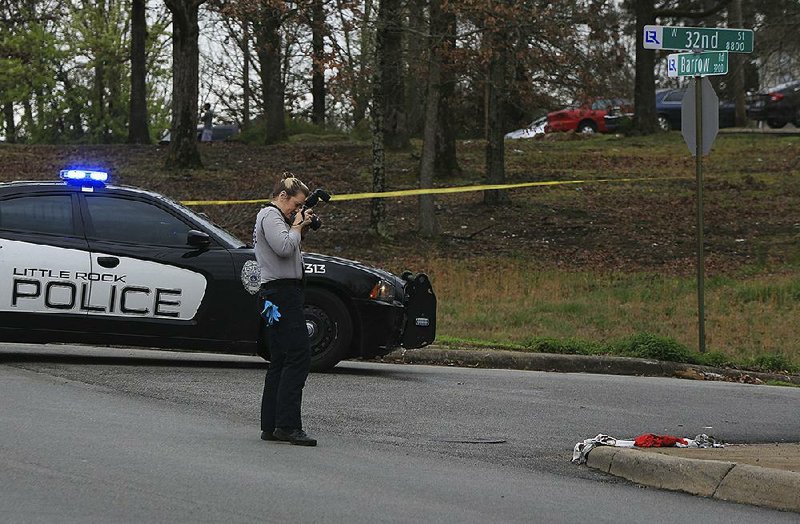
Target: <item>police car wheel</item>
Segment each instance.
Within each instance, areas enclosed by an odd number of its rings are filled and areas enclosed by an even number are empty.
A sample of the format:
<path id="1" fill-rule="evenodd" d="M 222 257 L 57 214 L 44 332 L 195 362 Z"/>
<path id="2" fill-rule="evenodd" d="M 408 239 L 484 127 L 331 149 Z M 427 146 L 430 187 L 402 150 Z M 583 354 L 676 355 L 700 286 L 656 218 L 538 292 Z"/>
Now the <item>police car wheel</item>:
<path id="1" fill-rule="evenodd" d="M 311 370 L 316 371 L 324 371 L 332 368 L 341 360 L 346 357 L 352 340 L 353 326 L 347 307 L 335 294 L 323 289 L 307 288 L 306 293 L 306 298 L 304 310 L 311 349 Z"/>

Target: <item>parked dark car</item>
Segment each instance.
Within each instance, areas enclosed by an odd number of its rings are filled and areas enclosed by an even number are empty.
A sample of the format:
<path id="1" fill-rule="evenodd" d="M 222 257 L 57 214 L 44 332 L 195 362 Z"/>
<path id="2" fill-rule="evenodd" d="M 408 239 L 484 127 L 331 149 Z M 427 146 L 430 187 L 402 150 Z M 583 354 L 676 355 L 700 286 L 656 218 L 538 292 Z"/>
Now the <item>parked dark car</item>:
<path id="1" fill-rule="evenodd" d="M 212 126 L 212 141 L 220 141 L 225 140 L 240 133 L 240 128 L 234 124 L 220 124 Z M 168 144 L 171 140 L 170 130 L 165 130 L 159 139 L 159 144 Z M 203 129 L 203 125 L 197 125 L 197 140 L 200 141 Z"/>
<path id="2" fill-rule="evenodd" d="M 589 104 L 576 107 L 571 107 L 548 113 L 545 132 L 572 131 L 584 133 L 607 132 L 604 117 L 611 111 L 628 112 L 632 111 L 632 105 L 630 101 L 623 99 L 598 99 Z"/>
<path id="3" fill-rule="evenodd" d="M 661 89 L 656 91 L 656 109 L 659 128 L 665 131 L 681 129 L 681 114 L 682 100 L 686 91 L 686 87 L 674 89 Z M 719 107 L 719 128 L 734 127 L 735 123 L 735 103 L 733 102 L 720 100 Z"/>
<path id="4" fill-rule="evenodd" d="M 259 325 L 257 297 L 261 275 L 252 248 L 203 217 L 157 193 L 129 187 L 106 185 L 98 171 L 75 170 L 61 172 L 65 182 L 22 182 L 0 183 L 0 341 L 29 342 L 65 342 L 208 350 L 269 356 L 263 324 Z M 407 272 L 400 276 L 353 261 L 312 253 L 304 253 L 306 288 L 305 317 L 312 350 L 312 370 L 329 369 L 342 359 L 383 355 L 396 347 L 419 348 L 434 341 L 436 321 L 436 298 L 426 275 Z"/>
<path id="5" fill-rule="evenodd" d="M 748 96 L 748 117 L 753 120 L 764 121 L 770 128 L 781 128 L 790 122 L 800 128 L 800 81 L 792 81 Z"/>

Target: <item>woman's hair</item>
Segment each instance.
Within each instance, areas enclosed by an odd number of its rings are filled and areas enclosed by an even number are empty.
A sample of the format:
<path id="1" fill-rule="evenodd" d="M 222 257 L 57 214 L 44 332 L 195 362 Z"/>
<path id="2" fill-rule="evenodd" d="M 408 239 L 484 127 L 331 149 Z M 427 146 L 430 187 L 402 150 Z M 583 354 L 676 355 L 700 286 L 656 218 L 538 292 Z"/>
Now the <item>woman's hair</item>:
<path id="1" fill-rule="evenodd" d="M 287 171 L 282 174 L 281 181 L 280 179 L 273 188 L 272 198 L 276 198 L 282 191 L 286 191 L 288 196 L 294 196 L 298 193 L 302 193 L 307 196 L 310 194 L 309 188 L 292 173 Z"/>

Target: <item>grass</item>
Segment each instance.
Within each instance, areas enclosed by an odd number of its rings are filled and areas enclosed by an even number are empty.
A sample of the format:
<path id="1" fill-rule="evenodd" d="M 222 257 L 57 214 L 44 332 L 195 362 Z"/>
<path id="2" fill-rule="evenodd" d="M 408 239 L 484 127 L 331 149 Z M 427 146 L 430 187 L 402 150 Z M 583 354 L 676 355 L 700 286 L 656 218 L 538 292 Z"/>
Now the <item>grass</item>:
<path id="1" fill-rule="evenodd" d="M 640 356 L 702 364 L 734 366 L 757 370 L 800 372 L 800 218 L 797 214 L 793 230 L 778 232 L 762 225 L 761 218 L 777 209 L 797 212 L 796 199 L 800 192 L 800 136 L 770 137 L 754 135 L 719 135 L 711 156 L 704 161 L 705 183 L 716 191 L 706 191 L 708 222 L 725 211 L 736 218 L 730 223 L 712 223 L 709 236 L 727 234 L 735 248 L 736 232 L 722 230 L 746 224 L 756 232 L 749 239 L 755 254 L 733 274 L 709 276 L 705 285 L 706 353 L 697 353 L 698 335 L 696 280 L 694 276 L 672 276 L 649 271 L 617 273 L 601 268 L 587 272 L 538 267 L 530 255 L 462 261 L 427 260 L 425 265 L 434 282 L 439 299 L 438 342 L 448 345 L 494 346 L 523 351 Z M 641 137 L 597 136 L 587 139 L 554 136 L 552 140 L 527 140 L 506 142 L 506 170 L 509 181 L 547 180 L 616 177 L 686 177 L 684 185 L 671 185 L 669 191 L 690 201 L 694 198 L 694 162 L 678 132 Z M 452 185 L 473 183 L 483 175 L 483 142 L 467 141 L 459 145 L 459 158 L 465 173 L 461 179 L 446 181 Z M 576 194 L 568 185 L 537 192 L 522 207 L 552 206 L 562 213 L 575 208 Z M 638 191 L 636 198 L 643 200 L 663 198 L 658 188 L 641 191 L 632 186 L 603 185 L 605 193 Z"/>
<path id="2" fill-rule="evenodd" d="M 688 348 L 698 348 L 696 286 L 694 278 L 650 273 L 614 273 L 565 271 L 535 267 L 524 259 L 513 260 L 427 261 L 428 271 L 435 285 L 439 302 L 438 331 L 440 344 L 498 345 L 510 349 L 564 353 L 634 356 L 715 365 L 732 365 L 772 371 L 800 371 L 800 339 L 800 278 L 796 273 L 747 275 L 710 279 L 706 291 L 706 341 L 708 352 L 702 355 Z"/>
<path id="3" fill-rule="evenodd" d="M 618 178 L 683 178 L 649 183 L 563 185 L 512 192 L 512 212 L 530 218 L 524 231 L 501 252 L 481 235 L 467 241 L 398 244 L 363 241 L 370 211 L 359 203 L 331 207 L 316 250 L 361 260 L 399 272 L 405 269 L 424 270 L 432 278 L 439 302 L 437 343 L 565 353 L 630 355 L 776 371 L 800 371 L 800 140 L 799 136 L 719 135 L 704 165 L 708 266 L 705 290 L 707 353 L 698 354 L 696 283 L 691 268 L 694 251 L 694 161 L 678 131 L 643 137 L 554 135 L 542 140 L 507 141 L 505 158 L 507 182 Z M 289 121 L 290 142 L 273 146 L 262 146 L 257 127 L 237 143 L 201 147 L 206 169 L 189 173 L 163 169 L 163 149 L 143 146 L 0 146 L 0 159 L 5 167 L 0 180 L 49 179 L 68 161 L 109 166 L 119 182 L 155 190 L 179 200 L 262 198 L 274 177 L 287 168 L 339 194 L 369 190 L 372 178 L 369 142 L 359 143 L 336 130 Z M 486 213 L 503 219 L 508 209 L 488 210 L 463 196 L 437 198 L 438 214 L 453 236 L 483 229 Z M 457 143 L 462 174 L 435 180 L 440 187 L 483 183 L 486 143 L 480 139 Z M 414 139 L 409 150 L 387 151 L 386 176 L 390 189 L 414 188 L 417 182 L 421 142 Z M 256 206 L 203 207 L 217 222 L 245 239 L 250 236 Z M 388 201 L 400 239 L 410 238 L 417 209 Z M 622 249 L 647 261 L 640 267 L 617 268 L 611 255 Z M 602 252 L 602 257 L 572 261 L 573 254 Z"/>

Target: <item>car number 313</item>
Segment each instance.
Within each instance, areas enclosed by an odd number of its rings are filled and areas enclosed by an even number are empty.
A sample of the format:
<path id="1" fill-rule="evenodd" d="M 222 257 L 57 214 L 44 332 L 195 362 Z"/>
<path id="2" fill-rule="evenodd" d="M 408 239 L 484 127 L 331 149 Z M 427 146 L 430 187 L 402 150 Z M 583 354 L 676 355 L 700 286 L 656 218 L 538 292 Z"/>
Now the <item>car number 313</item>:
<path id="1" fill-rule="evenodd" d="M 61 171 L 61 181 L 0 183 L 0 341 L 56 342 L 194 349 L 269 356 L 265 328 L 260 320 L 257 298 L 260 276 L 252 248 L 212 222 L 162 195 L 142 189 L 107 184 L 107 175 L 99 170 L 73 169 Z M 345 358 L 381 356 L 398 347 L 413 349 L 430 344 L 435 338 L 436 298 L 427 275 L 407 271 L 400 276 L 350 260 L 313 253 L 303 253 L 306 288 L 305 316 L 312 349 L 312 370 L 329 369 Z"/>
<path id="2" fill-rule="evenodd" d="M 323 264 L 318 264 L 304 263 L 305 268 L 304 269 L 306 274 L 326 274 L 326 266 Z"/>

